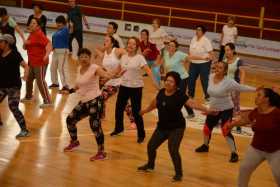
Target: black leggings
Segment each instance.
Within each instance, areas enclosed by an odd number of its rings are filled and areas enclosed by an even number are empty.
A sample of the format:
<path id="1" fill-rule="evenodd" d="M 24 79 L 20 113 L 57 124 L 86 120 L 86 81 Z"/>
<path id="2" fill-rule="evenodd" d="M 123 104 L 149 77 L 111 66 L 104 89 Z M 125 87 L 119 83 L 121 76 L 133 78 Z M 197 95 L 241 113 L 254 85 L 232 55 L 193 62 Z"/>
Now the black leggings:
<path id="1" fill-rule="evenodd" d="M 16 87 L 11 87 L 13 88 L 0 88 L 0 102 L 1 102 L 6 98 L 4 97 L 8 96 L 8 103 L 10 111 L 12 112 L 19 125 L 22 130 L 26 130 L 26 125 L 24 117 L 22 113 L 19 109 L 20 93 L 20 88 Z"/>
<path id="2" fill-rule="evenodd" d="M 95 134 L 96 141 L 99 147 L 101 145 L 103 150 L 104 140 L 104 136 L 103 131 L 101 125 L 101 117 L 103 110 L 103 99 L 100 95 L 99 97 L 94 99 L 87 102 L 79 102 L 68 116 L 66 120 L 67 124 L 67 127 L 72 140 L 77 140 L 77 129 L 76 125 L 79 121 L 88 116 L 89 116 L 89 121 L 92 132 Z"/>
<path id="3" fill-rule="evenodd" d="M 142 87 L 137 88 L 133 88 L 122 86 L 120 86 L 118 94 L 116 103 L 115 118 L 115 132 L 121 132 L 124 130 L 123 115 L 125 109 L 129 98 L 131 102 L 132 112 L 137 128 L 137 133 L 138 137 L 145 137 L 145 133 L 143 119 L 141 115 L 139 113 L 141 109 L 142 95 Z"/>
<path id="4" fill-rule="evenodd" d="M 184 135 L 185 128 L 179 128 L 172 130 L 161 130 L 157 128 L 154 132 L 151 138 L 148 143 L 147 150 L 148 148 L 148 165 L 153 168 L 155 164 L 156 155 L 156 151 L 159 146 L 166 140 L 168 139 L 168 147 L 169 153 L 172 159 L 173 164 L 175 168 L 176 175 L 182 175 L 182 166 L 181 157 L 179 152 L 179 148 L 183 137 Z"/>
<path id="5" fill-rule="evenodd" d="M 71 32 L 69 39 L 69 51 L 72 52 L 72 42 L 74 38 L 76 39 L 79 47 L 79 51 L 82 47 L 83 49 L 83 31 L 76 31 L 72 33 Z"/>
<path id="6" fill-rule="evenodd" d="M 225 46 L 221 45 L 220 47 L 219 60 L 219 61 L 223 61 L 225 52 Z"/>
<path id="7" fill-rule="evenodd" d="M 228 129 L 226 128 L 225 127 L 226 124 L 231 122 L 232 121 L 233 113 L 233 109 L 229 109 L 227 110 L 221 111 L 217 114 L 219 115 L 207 115 L 206 122 L 204 126 L 204 127 L 203 131 L 205 136 L 209 136 L 209 139 L 207 143 L 209 144 L 210 141 L 213 128 L 219 124 L 219 121 L 221 121 L 221 126 L 222 132 L 224 137 L 228 137 L 229 138 L 234 142 L 234 138 L 231 132 L 226 130 Z M 235 147 L 235 142 L 234 145 Z"/>

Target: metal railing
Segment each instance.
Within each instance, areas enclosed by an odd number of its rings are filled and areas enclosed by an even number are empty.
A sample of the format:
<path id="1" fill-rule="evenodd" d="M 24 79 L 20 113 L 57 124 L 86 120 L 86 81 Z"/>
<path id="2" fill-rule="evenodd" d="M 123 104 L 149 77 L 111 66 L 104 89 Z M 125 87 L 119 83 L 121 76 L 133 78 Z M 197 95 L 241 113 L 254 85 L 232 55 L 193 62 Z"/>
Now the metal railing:
<path id="1" fill-rule="evenodd" d="M 151 4 L 141 3 L 124 1 L 110 0 L 99 0 L 96 2 L 112 3 L 116 5 L 120 5 L 119 8 L 110 8 L 97 6 L 83 5 L 79 6 L 83 8 L 88 8 L 110 12 L 117 12 L 121 14 L 120 20 L 126 20 L 126 13 L 133 14 L 137 15 L 150 16 L 167 19 L 167 25 L 171 26 L 173 20 L 178 20 L 191 21 L 210 24 L 213 25 L 213 32 L 217 32 L 218 25 L 223 25 L 227 23 L 219 19 L 226 16 L 235 16 L 236 18 L 245 19 L 249 21 L 254 21 L 258 22 L 258 25 L 240 24 L 236 24 L 240 28 L 244 28 L 257 30 L 259 33 L 259 38 L 263 38 L 264 31 L 280 32 L 280 29 L 277 28 L 265 27 L 265 23 L 266 21 L 275 23 L 275 25 L 279 25 L 280 19 L 265 18 L 265 8 L 261 6 L 259 16 L 252 16 L 236 14 L 232 14 L 220 12 L 207 11 L 173 7 Z M 152 8 L 165 10 L 169 13 L 167 14 L 154 13 L 136 10 L 132 10 L 128 8 L 130 6 L 137 6 L 147 8 L 147 9 Z M 183 16 L 173 15 L 177 11 L 188 13 L 194 13 L 202 15 L 210 15 L 206 17 L 210 19 L 195 18 L 190 16 Z M 47 3 L 65 5 L 68 3 L 51 0 L 32 0 L 36 3 Z M 23 5 L 23 0 L 21 0 L 21 1 Z"/>

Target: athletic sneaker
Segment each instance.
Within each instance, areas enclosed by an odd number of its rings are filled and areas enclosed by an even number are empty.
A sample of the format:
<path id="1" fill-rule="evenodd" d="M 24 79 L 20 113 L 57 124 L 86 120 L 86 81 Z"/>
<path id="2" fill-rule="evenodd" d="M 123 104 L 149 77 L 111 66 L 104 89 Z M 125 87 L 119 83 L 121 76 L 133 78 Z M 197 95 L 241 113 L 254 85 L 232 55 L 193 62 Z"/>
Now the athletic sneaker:
<path id="1" fill-rule="evenodd" d="M 123 131 L 114 131 L 109 135 L 112 136 L 120 136 L 121 135 Z"/>
<path id="2" fill-rule="evenodd" d="M 63 88 L 58 91 L 61 93 L 69 93 L 70 90 L 68 86 L 64 86 Z"/>
<path id="3" fill-rule="evenodd" d="M 52 84 L 48 87 L 50 88 L 48 89 L 57 88 L 60 86 L 58 84 Z"/>
<path id="4" fill-rule="evenodd" d="M 32 98 L 26 98 L 26 97 L 22 99 L 19 101 L 23 103 L 29 102 L 32 102 Z"/>
<path id="5" fill-rule="evenodd" d="M 195 152 L 208 152 L 209 150 L 209 146 L 208 146 L 204 144 L 199 147 L 195 149 Z"/>
<path id="6" fill-rule="evenodd" d="M 64 152 L 68 152 L 72 151 L 80 145 L 79 141 L 77 140 L 71 140 L 69 145 L 68 146 L 64 148 Z"/>
<path id="7" fill-rule="evenodd" d="M 138 137 L 137 142 L 138 143 L 140 144 L 144 142 L 145 137 Z"/>
<path id="8" fill-rule="evenodd" d="M 135 129 L 137 128 L 135 123 L 133 122 L 131 122 L 129 128 L 130 129 L 134 130 Z"/>
<path id="9" fill-rule="evenodd" d="M 16 135 L 16 138 L 27 137 L 31 134 L 29 132 L 26 128 L 25 130 L 21 130 L 19 134 Z"/>
<path id="10" fill-rule="evenodd" d="M 239 158 L 238 154 L 234 152 L 231 153 L 231 157 L 229 161 L 229 162 L 236 163 L 234 162 L 238 162 Z"/>
<path id="11" fill-rule="evenodd" d="M 140 171 L 150 172 L 154 170 L 154 166 L 150 166 L 147 164 L 144 165 L 139 167 L 138 166 L 137 170 Z"/>
<path id="12" fill-rule="evenodd" d="M 173 177 L 172 182 L 177 182 L 182 181 L 182 175 L 179 175 L 177 174 Z"/>
<path id="13" fill-rule="evenodd" d="M 99 151 L 95 156 L 90 157 L 90 161 L 103 160 L 105 160 L 107 157 L 107 153 L 103 151 Z"/>
<path id="14" fill-rule="evenodd" d="M 44 103 L 39 106 L 41 108 L 53 107 L 54 105 L 51 103 Z"/>

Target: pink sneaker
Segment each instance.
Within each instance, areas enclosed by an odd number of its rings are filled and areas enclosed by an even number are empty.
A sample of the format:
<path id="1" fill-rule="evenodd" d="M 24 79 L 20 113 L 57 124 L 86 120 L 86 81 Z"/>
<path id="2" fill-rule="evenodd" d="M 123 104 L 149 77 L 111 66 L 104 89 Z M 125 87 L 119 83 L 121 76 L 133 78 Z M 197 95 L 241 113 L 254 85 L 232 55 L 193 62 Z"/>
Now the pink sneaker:
<path id="1" fill-rule="evenodd" d="M 94 156 L 90 157 L 90 161 L 103 160 L 105 160 L 107 158 L 107 154 L 105 152 L 101 151 L 99 152 Z"/>
<path id="2" fill-rule="evenodd" d="M 137 128 L 135 123 L 133 122 L 131 123 L 130 124 L 129 129 L 133 129 L 133 130 Z"/>
<path id="3" fill-rule="evenodd" d="M 77 140 L 73 141 L 71 140 L 69 145 L 68 146 L 64 148 L 64 152 L 68 152 L 72 151 L 80 145 L 79 141 Z"/>

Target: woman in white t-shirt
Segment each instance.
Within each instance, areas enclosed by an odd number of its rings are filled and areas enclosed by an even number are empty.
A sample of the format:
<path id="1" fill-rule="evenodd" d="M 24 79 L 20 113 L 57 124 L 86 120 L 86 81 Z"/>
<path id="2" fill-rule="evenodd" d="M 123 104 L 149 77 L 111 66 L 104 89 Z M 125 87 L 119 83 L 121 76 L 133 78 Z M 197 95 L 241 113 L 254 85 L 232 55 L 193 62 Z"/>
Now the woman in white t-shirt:
<path id="1" fill-rule="evenodd" d="M 190 44 L 189 53 L 189 57 L 188 57 L 191 62 L 189 68 L 189 96 L 193 98 L 195 95 L 196 79 L 197 81 L 198 76 L 200 76 L 202 86 L 206 101 L 207 99 L 208 101 L 209 96 L 207 92 L 209 75 L 210 72 L 211 62 L 214 58 L 213 48 L 211 43 L 209 39 L 205 36 L 206 30 L 206 28 L 202 25 L 198 25 L 196 28 L 196 34 L 192 39 Z"/>
<path id="2" fill-rule="evenodd" d="M 150 38 L 149 36 L 151 43 L 155 44 L 158 50 L 161 51 L 163 50 L 165 46 L 164 42 L 167 40 L 168 36 L 168 35 L 164 29 L 160 27 L 160 20 L 157 18 L 153 20 L 152 26 L 153 28 L 151 32 L 150 33 Z"/>
<path id="3" fill-rule="evenodd" d="M 132 111 L 133 115 L 137 128 L 137 133 L 138 137 L 137 142 L 140 143 L 144 142 L 145 134 L 144 125 L 142 116 L 138 115 L 141 109 L 142 95 L 142 91 L 144 86 L 144 82 L 142 74 L 143 69 L 153 81 L 156 88 L 157 85 L 154 79 L 151 71 L 147 64 L 145 59 L 142 55 L 137 53 L 140 45 L 139 41 L 136 37 L 132 37 L 128 39 L 127 47 L 126 49 L 127 53 L 122 55 L 121 60 L 120 58 L 121 64 L 121 68 L 125 71 L 122 77 L 121 76 L 121 81 L 119 90 L 117 98 L 115 114 L 115 128 L 111 135 L 112 136 L 117 135 L 124 131 L 123 117 L 123 113 L 127 104 L 128 99 L 130 99 L 132 107 Z"/>
<path id="4" fill-rule="evenodd" d="M 237 27 L 235 25 L 235 17 L 231 16 L 228 17 L 228 22 L 225 26 L 224 24 L 221 35 L 220 48 L 219 61 L 222 61 L 224 57 L 225 51 L 225 45 L 228 43 L 232 43 L 234 44 L 237 39 L 238 33 Z"/>
<path id="5" fill-rule="evenodd" d="M 102 60 L 102 66 L 106 71 L 111 72 L 120 69 L 120 59 L 122 55 L 122 54 L 126 53 L 125 49 L 119 48 L 119 44 L 117 40 L 114 37 L 110 35 L 106 35 L 104 39 L 104 43 L 103 48 L 104 48 L 104 52 L 100 50 L 97 47 L 95 50 L 98 56 L 100 56 Z M 105 117 L 106 104 L 106 101 L 112 96 L 117 93 L 118 90 L 120 85 L 121 79 L 122 78 L 118 78 L 116 79 L 112 79 L 108 81 L 106 80 L 101 80 L 100 83 L 103 84 L 102 87 L 102 94 L 104 101 L 104 107 L 102 119 L 103 118 Z M 132 113 L 131 106 L 128 104 L 125 110 L 129 119 L 131 123 L 131 128 L 135 129 L 136 127 Z"/>

